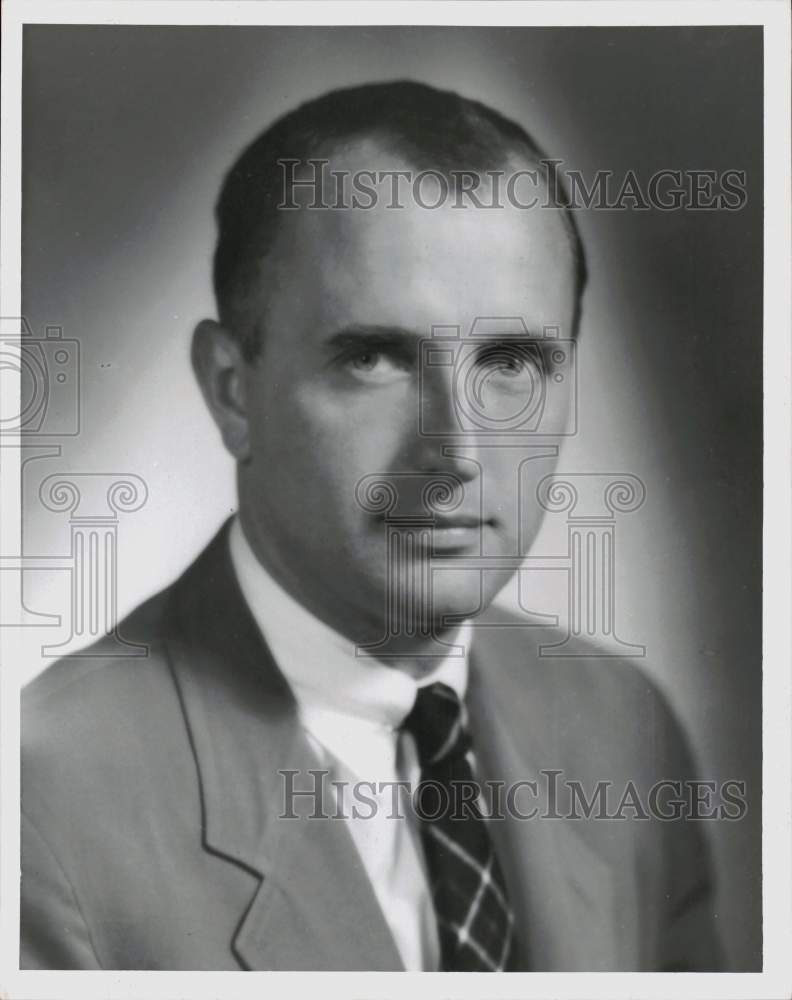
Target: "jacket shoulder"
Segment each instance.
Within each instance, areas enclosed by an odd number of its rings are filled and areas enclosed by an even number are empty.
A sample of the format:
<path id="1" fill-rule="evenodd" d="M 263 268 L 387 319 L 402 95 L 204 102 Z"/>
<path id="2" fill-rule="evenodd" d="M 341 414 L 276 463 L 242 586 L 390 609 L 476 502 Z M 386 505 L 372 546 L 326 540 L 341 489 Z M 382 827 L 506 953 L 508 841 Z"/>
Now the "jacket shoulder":
<path id="1" fill-rule="evenodd" d="M 176 728 L 172 725 L 180 707 L 168 664 L 164 610 L 169 596 L 166 590 L 138 607 L 119 627 L 119 634 L 143 647 L 141 655 L 117 655 L 108 639 L 101 640 L 79 655 L 58 660 L 26 686 L 21 696 L 21 735 L 23 806 L 31 806 L 36 788 L 42 799 L 50 795 L 57 800 L 60 787 L 90 786 L 117 779 L 121 773 L 128 775 L 148 756 L 152 744 L 161 743 L 164 734 Z"/>
<path id="2" fill-rule="evenodd" d="M 151 667 L 153 662 L 159 661 L 165 629 L 163 619 L 170 592 L 170 587 L 146 601 L 133 611 L 120 625 L 118 631 L 128 641 L 139 646 L 134 656 L 132 646 L 128 655 L 122 655 L 108 637 L 103 637 L 78 654 L 58 659 L 26 685 L 22 693 L 22 716 L 25 721 L 50 708 L 56 709 L 61 701 L 75 697 L 79 698 L 99 696 L 111 689 L 123 667 L 138 666 Z"/>
<path id="3" fill-rule="evenodd" d="M 525 626 L 517 615 L 498 609 L 483 616 L 472 647 L 483 678 L 491 669 L 501 692 L 500 700 L 505 712 L 516 713 L 550 735 L 555 743 L 564 745 L 564 756 L 571 754 L 585 773 L 596 760 L 607 770 L 630 760 L 633 773 L 643 774 L 647 779 L 669 771 L 681 777 L 692 772 L 694 764 L 687 737 L 665 692 L 649 672 L 648 666 L 635 658 L 609 655 L 608 650 L 585 641 L 560 649 L 565 636 L 559 629 Z"/>

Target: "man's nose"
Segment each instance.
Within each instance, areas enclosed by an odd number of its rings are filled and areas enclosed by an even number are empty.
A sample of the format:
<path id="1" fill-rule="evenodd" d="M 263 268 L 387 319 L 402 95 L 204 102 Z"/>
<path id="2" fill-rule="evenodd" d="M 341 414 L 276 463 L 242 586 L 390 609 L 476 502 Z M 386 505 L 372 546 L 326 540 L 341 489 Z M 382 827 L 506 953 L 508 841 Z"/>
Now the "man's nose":
<path id="1" fill-rule="evenodd" d="M 442 472 L 454 474 L 464 481 L 471 481 L 480 475 L 478 460 L 478 437 L 470 423 L 463 419 L 463 411 L 456 396 L 458 388 L 451 366 L 431 369 L 424 373 L 419 390 L 417 421 L 409 456 L 414 471 L 430 473 Z"/>

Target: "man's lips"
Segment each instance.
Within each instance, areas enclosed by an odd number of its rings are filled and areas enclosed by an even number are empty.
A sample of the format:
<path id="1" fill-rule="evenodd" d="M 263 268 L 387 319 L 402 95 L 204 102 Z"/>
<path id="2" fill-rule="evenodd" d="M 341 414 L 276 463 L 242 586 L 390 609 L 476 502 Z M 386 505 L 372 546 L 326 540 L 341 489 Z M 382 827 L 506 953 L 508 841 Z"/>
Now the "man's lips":
<path id="1" fill-rule="evenodd" d="M 492 520 L 472 515 L 461 515 L 456 513 L 443 516 L 437 516 L 431 532 L 432 547 L 436 552 L 445 551 L 477 549 L 482 543 L 482 536 L 485 528 L 494 526 Z"/>
<path id="2" fill-rule="evenodd" d="M 393 519 L 396 530 L 408 530 L 412 520 L 431 530 L 431 543 L 428 548 L 438 553 L 477 549 L 481 546 L 484 529 L 496 527 L 495 518 L 486 518 L 479 514 L 469 514 L 456 511 L 436 515 L 429 521 L 426 512 L 422 510 L 421 514 L 403 515 L 397 519 Z M 421 547 L 429 540 L 421 541 L 419 535 L 416 539 Z M 387 522 L 388 518 L 379 518 L 381 523 Z"/>
<path id="3" fill-rule="evenodd" d="M 448 515 L 438 514 L 434 516 L 434 526 L 435 530 L 443 530 L 459 528 L 462 529 L 471 529 L 480 528 L 493 525 L 493 520 L 488 518 L 483 518 L 479 515 L 471 515 L 459 514 L 455 512 Z"/>
<path id="4" fill-rule="evenodd" d="M 424 522 L 431 521 L 431 525 L 435 531 L 442 531 L 458 529 L 463 530 L 472 530 L 495 526 L 495 519 L 490 517 L 483 517 L 479 514 L 466 514 L 455 512 L 446 514 L 438 513 L 431 515 L 424 510 L 419 512 L 399 513 L 398 517 L 389 516 L 380 514 L 375 519 L 381 522 L 391 522 L 408 525 L 411 521 Z"/>

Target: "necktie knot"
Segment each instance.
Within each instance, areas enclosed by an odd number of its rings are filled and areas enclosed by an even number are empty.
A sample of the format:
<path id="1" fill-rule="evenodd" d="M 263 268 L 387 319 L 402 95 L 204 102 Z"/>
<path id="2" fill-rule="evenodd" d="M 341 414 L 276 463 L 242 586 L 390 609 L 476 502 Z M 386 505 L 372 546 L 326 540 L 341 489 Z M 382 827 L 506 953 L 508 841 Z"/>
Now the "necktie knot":
<path id="1" fill-rule="evenodd" d="M 437 682 L 419 688 L 414 706 L 404 721 L 403 728 L 412 735 L 415 741 L 422 772 L 450 759 L 462 756 L 470 749 L 470 741 L 467 730 L 465 709 L 455 691 L 446 684 Z"/>

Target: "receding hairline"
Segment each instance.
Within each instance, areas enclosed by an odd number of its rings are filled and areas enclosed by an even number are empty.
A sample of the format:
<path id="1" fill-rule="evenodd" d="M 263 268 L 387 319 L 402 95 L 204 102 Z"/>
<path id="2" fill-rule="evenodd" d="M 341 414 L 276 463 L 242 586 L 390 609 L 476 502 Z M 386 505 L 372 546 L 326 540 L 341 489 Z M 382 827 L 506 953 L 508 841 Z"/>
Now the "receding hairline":
<path id="1" fill-rule="evenodd" d="M 357 145 L 376 145 L 383 162 L 377 169 L 395 169 L 384 161 L 389 154 L 410 169 L 437 173 L 456 186 L 460 174 L 478 175 L 486 185 L 486 175 L 507 170 L 513 165 L 532 170 L 548 159 L 539 145 L 522 126 L 481 102 L 411 81 L 393 81 L 328 92 L 299 106 L 278 119 L 247 146 L 228 171 L 215 208 L 219 231 L 215 257 L 215 291 L 222 322 L 235 325 L 242 320 L 237 307 L 249 299 L 248 293 L 284 224 L 284 213 L 272 202 L 278 164 L 289 158 L 303 164 L 311 160 L 333 160 Z M 586 276 L 585 260 L 580 235 L 569 210 L 561 202 L 551 206 L 561 212 L 563 227 L 571 247 L 576 273 L 576 329 Z M 251 356 L 258 350 L 245 329 L 238 330 Z M 438 126 L 442 109 L 447 109 L 451 118 L 446 130 Z M 361 100 L 363 112 L 355 104 L 353 98 Z M 330 110 L 327 119 L 316 113 Z"/>
<path id="2" fill-rule="evenodd" d="M 542 154 L 523 148 L 504 151 L 498 166 L 476 169 L 459 166 L 446 170 L 428 166 L 418 158 L 400 149 L 386 132 L 373 131 L 320 143 L 312 158 L 327 161 L 327 176 L 333 170 L 370 169 L 395 172 L 406 169 L 430 172 L 441 175 L 454 185 L 463 173 L 481 178 L 482 183 L 478 191 L 485 202 L 493 173 L 514 173 L 535 168 L 541 163 Z M 254 226 L 259 235 L 249 246 L 240 270 L 244 269 L 245 276 L 240 275 L 239 285 L 246 288 L 245 294 L 235 296 L 235 302 L 228 303 L 230 315 L 220 317 L 227 323 L 239 318 L 239 307 L 250 301 L 247 292 L 261 275 L 261 267 L 277 249 L 278 239 L 286 227 L 292 225 L 308 206 L 314 196 L 309 190 L 301 188 L 293 193 L 294 201 L 300 205 L 300 210 L 281 209 L 277 215 Z M 533 211 L 549 211 L 560 216 L 559 223 L 570 253 L 570 268 L 577 269 L 579 240 L 566 210 L 561 206 L 552 205 L 524 210 L 513 208 L 515 212 L 523 211 L 527 221 Z M 389 185 L 381 190 L 383 197 L 374 210 L 393 211 L 383 206 L 391 193 Z M 440 211 L 494 211 L 466 205 L 459 210 L 444 204 Z M 294 173 L 297 179 L 303 179 L 311 170 L 307 167 Z M 339 210 L 364 215 L 369 213 L 361 209 L 348 208 Z M 580 280 L 576 278 L 576 296 L 581 293 Z M 322 215 L 339 211 L 331 208 L 321 211 Z M 402 191 L 402 199 L 406 206 L 411 203 Z M 432 212 L 437 210 L 418 208 L 422 211 Z M 269 230 L 263 231 L 269 222 Z"/>

